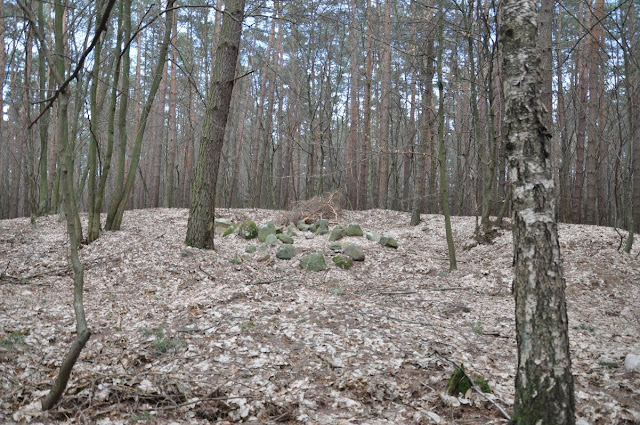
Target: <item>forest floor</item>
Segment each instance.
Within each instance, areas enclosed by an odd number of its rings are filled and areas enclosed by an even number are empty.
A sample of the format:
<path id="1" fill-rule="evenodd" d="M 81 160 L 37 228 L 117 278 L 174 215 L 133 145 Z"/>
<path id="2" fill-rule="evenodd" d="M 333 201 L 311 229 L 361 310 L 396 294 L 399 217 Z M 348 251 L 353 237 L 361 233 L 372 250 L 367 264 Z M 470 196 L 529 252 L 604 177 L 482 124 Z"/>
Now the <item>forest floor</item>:
<path id="1" fill-rule="evenodd" d="M 40 406 L 76 333 L 72 302 L 72 275 L 67 260 L 65 225 L 55 216 L 41 218 L 33 229 L 26 218 L 0 221 L 0 404 L 0 423 L 191 423 L 430 424 L 507 424 L 497 406 L 512 412 L 516 362 L 511 231 L 503 229 L 493 243 L 463 250 L 474 235 L 474 217 L 452 217 L 459 269 L 449 273 L 443 216 L 423 215 L 420 226 L 410 227 L 409 214 L 392 211 L 343 211 L 336 221 L 395 236 L 399 244 L 397 251 L 361 237 L 345 239 L 363 246 L 367 258 L 345 271 L 333 264 L 327 235 L 307 239 L 301 231 L 294 238 L 298 253 L 292 260 L 271 259 L 258 263 L 254 254 L 240 262 L 247 245 L 258 245 L 234 235 L 216 238 L 216 252 L 184 246 L 188 211 L 181 208 L 126 211 L 121 232 L 104 232 L 98 240 L 80 251 L 85 270 L 85 307 L 92 336 L 81 355 L 62 400 L 51 412 L 41 413 Z M 567 284 L 567 299 L 578 424 L 640 424 L 640 373 L 626 371 L 623 366 L 626 353 L 640 353 L 640 266 L 637 246 L 630 256 L 618 250 L 620 237 L 613 228 L 579 225 L 558 226 Z M 447 396 L 447 382 L 454 369 L 452 362 L 463 364 L 469 375 L 486 379 L 493 392 L 487 395 L 496 405 L 472 391 L 457 397 Z M 236 222 L 249 218 L 259 223 L 283 218 L 279 211 L 222 209 L 217 213 Z M 328 270 L 310 273 L 299 268 L 301 254 L 322 251 L 327 259 Z"/>

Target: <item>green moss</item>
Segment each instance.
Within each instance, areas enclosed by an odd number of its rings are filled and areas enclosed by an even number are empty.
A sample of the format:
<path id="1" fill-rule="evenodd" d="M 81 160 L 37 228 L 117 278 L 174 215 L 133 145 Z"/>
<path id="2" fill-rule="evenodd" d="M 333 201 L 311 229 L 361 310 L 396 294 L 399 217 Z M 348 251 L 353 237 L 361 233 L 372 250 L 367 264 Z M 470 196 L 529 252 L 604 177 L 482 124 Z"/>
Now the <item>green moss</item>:
<path id="1" fill-rule="evenodd" d="M 480 377 L 481 378 L 474 378 L 474 382 L 480 389 L 483 393 L 492 393 L 492 391 L 486 380 Z"/>
<path id="2" fill-rule="evenodd" d="M 0 338 L 0 346 L 7 348 L 13 348 L 14 346 L 23 344 L 24 340 L 25 334 L 28 334 L 28 331 L 23 332 L 21 331 L 13 331 L 1 340 Z"/>
<path id="3" fill-rule="evenodd" d="M 350 269 L 353 265 L 353 259 L 350 257 L 346 255 L 338 255 L 334 257 L 333 258 L 333 262 L 340 268 L 346 270 Z"/>
<path id="4" fill-rule="evenodd" d="M 255 222 L 250 220 L 246 220 L 242 222 L 238 231 L 239 236 L 247 240 L 256 238 L 258 235 L 258 228 Z"/>
<path id="5" fill-rule="evenodd" d="M 456 396 L 459 394 L 465 394 L 472 386 L 471 382 L 464 372 L 464 367 L 461 363 L 460 367 L 455 369 L 447 384 L 447 391 L 449 395 Z M 487 382 L 484 378 L 480 377 L 474 379 L 475 384 L 483 393 L 491 393 L 492 391 Z"/>
<path id="6" fill-rule="evenodd" d="M 232 226 L 230 226 L 224 231 L 223 236 L 224 237 L 225 237 L 233 233 L 234 231 L 234 227 Z"/>
<path id="7" fill-rule="evenodd" d="M 255 327 L 255 323 L 253 321 L 249 321 L 240 324 L 240 328 L 243 330 L 247 330 Z"/>

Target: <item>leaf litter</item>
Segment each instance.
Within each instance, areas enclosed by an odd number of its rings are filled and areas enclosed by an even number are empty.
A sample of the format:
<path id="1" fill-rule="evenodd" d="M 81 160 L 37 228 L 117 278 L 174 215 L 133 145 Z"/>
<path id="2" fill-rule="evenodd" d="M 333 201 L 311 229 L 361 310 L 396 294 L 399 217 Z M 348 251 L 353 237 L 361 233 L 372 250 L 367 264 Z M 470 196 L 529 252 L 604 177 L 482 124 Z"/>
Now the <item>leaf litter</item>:
<path id="1" fill-rule="evenodd" d="M 85 270 L 85 307 L 92 336 L 75 367 L 64 398 L 52 411 L 42 413 L 39 404 L 48 391 L 75 330 L 72 302 L 72 274 L 67 261 L 68 248 L 64 223 L 54 216 L 41 218 L 34 230 L 27 219 L 0 220 L 0 340 L 9 342 L 0 345 L 0 423 L 203 423 L 400 424 L 508 423 L 495 405 L 509 412 L 513 407 L 516 358 L 511 231 L 501 230 L 493 243 L 463 250 L 475 233 L 474 217 L 452 217 L 459 264 L 457 271 L 449 272 L 443 217 L 424 214 L 420 226 L 410 227 L 408 213 L 380 210 L 339 212 L 339 224 L 358 223 L 364 230 L 390 235 L 400 243 L 397 251 L 361 237 L 347 237 L 344 241 L 362 245 L 367 258 L 344 271 L 327 260 L 328 269 L 320 273 L 300 270 L 297 259 L 308 253 L 322 252 L 328 260 L 333 256 L 327 234 L 309 239 L 300 231 L 293 239 L 298 253 L 292 260 L 275 259 L 275 246 L 265 262 L 245 253 L 246 246 L 260 244 L 234 236 L 216 237 L 216 251 L 197 250 L 184 245 L 188 211 L 181 209 L 147 209 L 126 212 L 121 232 L 104 232 L 96 242 L 82 248 L 81 257 Z M 627 352 L 640 353 L 640 272 L 637 247 L 629 256 L 618 250 L 620 238 L 613 228 L 559 224 L 559 232 L 566 279 L 572 364 L 575 381 L 578 424 L 640 424 L 640 374 L 622 368 Z M 492 391 L 486 398 L 469 390 L 465 395 L 447 396 L 447 383 L 455 364 L 463 364 L 470 376 L 485 378 Z M 260 224 L 283 216 L 279 211 L 220 208 L 217 214 L 236 223 L 249 218 Z"/>

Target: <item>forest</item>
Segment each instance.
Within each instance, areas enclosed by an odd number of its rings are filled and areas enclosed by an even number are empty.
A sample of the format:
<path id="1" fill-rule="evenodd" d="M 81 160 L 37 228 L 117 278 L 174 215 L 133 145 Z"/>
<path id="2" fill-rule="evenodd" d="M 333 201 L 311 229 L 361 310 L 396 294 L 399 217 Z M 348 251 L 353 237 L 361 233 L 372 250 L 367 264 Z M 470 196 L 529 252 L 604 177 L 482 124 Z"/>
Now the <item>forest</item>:
<path id="1" fill-rule="evenodd" d="M 639 24 L 634 1 L 456 0 L 165 1 L 131 0 L 67 1 L 0 0 L 0 71 L 2 75 L 0 134 L 0 379 L 0 419 L 15 422 L 116 423 L 120 422 L 397 423 L 623 424 L 639 422 L 640 292 L 635 235 L 640 221 L 640 129 L 634 118 L 640 110 Z"/>
<path id="2" fill-rule="evenodd" d="M 360 1 L 297 1 L 248 2 L 234 90 L 217 183 L 216 206 L 285 209 L 299 201 L 342 188 L 350 209 L 382 208 L 433 213 L 441 211 L 438 148 L 440 132 L 444 140 L 448 196 L 452 215 L 498 215 L 508 195 L 505 159 L 501 54 L 496 36 L 501 12 L 496 1 Z M 66 6 L 62 23 L 64 60 L 59 65 L 68 79 L 68 137 L 71 142 L 74 189 L 80 211 L 161 207 L 188 207 L 221 18 L 222 1 L 174 5 L 169 42 L 163 45 L 166 22 L 165 5 L 141 0 L 133 4 L 117 1 L 107 19 L 105 30 L 93 49 L 88 49 L 101 18 L 94 1 Z M 553 139 L 551 154 L 559 197 L 558 216 L 562 222 L 595 224 L 628 228 L 631 222 L 640 223 L 640 162 L 635 158 L 640 138 L 635 119 L 639 105 L 638 72 L 638 18 L 632 1 L 611 2 L 599 1 L 543 2 L 540 17 L 541 95 Z M 17 2 L 3 0 L 0 43 L 3 119 L 0 123 L 0 219 L 58 212 L 60 206 L 58 137 L 55 129 L 58 104 L 49 99 L 56 89 L 54 66 L 41 51 L 38 33 Z M 47 2 L 32 2 L 32 16 L 53 53 L 53 7 Z M 151 102 L 145 125 L 141 125 L 142 110 Z M 152 96 L 155 78 L 161 78 Z"/>

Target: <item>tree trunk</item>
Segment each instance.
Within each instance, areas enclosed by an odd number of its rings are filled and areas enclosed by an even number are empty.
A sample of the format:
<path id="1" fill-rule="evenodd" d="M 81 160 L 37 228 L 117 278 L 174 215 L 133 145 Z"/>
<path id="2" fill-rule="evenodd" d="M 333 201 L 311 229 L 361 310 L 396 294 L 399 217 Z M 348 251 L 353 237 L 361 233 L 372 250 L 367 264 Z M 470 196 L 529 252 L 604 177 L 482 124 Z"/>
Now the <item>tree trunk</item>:
<path id="1" fill-rule="evenodd" d="M 175 195 L 176 191 L 175 184 L 177 145 L 177 136 L 178 138 L 176 105 L 177 97 L 177 50 L 178 34 L 177 27 L 178 15 L 175 13 L 173 23 L 172 47 L 171 52 L 171 71 L 169 101 L 169 131 L 168 136 L 169 140 L 168 144 L 165 186 L 163 207 L 175 207 Z"/>
<path id="2" fill-rule="evenodd" d="M 92 69 L 90 92 L 90 126 L 89 149 L 87 169 L 88 169 L 88 220 L 87 243 L 91 243 L 99 237 L 100 227 L 100 210 L 96 211 L 97 197 L 97 189 L 96 180 L 98 176 L 97 163 L 97 157 L 99 141 L 98 139 L 99 129 L 98 131 L 99 118 L 97 94 L 101 61 L 102 43 L 101 38 L 97 43 L 94 50 L 94 61 Z M 100 23 L 103 1 L 96 1 L 96 18 L 95 25 L 97 30 Z"/>
<path id="3" fill-rule="evenodd" d="M 358 94 L 360 85 L 359 72 L 359 56 L 357 23 L 356 0 L 350 0 L 351 17 L 349 35 L 351 44 L 350 49 L 351 74 L 349 103 L 350 101 L 349 124 L 349 129 L 347 153 L 347 174 L 346 178 L 347 196 L 347 201 L 352 210 L 357 208 L 358 192 L 359 185 L 357 168 L 358 158 L 358 145 L 359 101 Z"/>
<path id="4" fill-rule="evenodd" d="M 506 149 L 512 193 L 513 211 L 512 221 L 514 246 L 516 318 L 518 361 L 514 412 L 511 424 L 574 424 L 575 404 L 569 352 L 568 325 L 565 297 L 565 289 L 556 222 L 556 195 L 551 170 L 549 147 L 551 136 L 544 123 L 545 111 L 539 99 L 540 76 L 539 71 L 540 62 L 536 45 L 537 25 L 536 3 L 532 0 L 504 0 L 504 14 L 500 41 L 503 47 L 504 90 L 506 103 L 507 142 Z"/>
<path id="5" fill-rule="evenodd" d="M 381 53 L 381 88 L 380 111 L 380 135 L 379 152 L 380 164 L 378 176 L 378 207 L 383 209 L 388 207 L 389 165 L 389 124 L 391 85 L 391 29 L 390 25 L 391 17 L 391 0 L 385 0 L 384 10 L 383 31 L 383 37 Z"/>
<path id="6" fill-rule="evenodd" d="M 588 103 L 589 121 L 589 126 L 587 150 L 587 165 L 586 169 L 587 179 L 586 203 L 585 210 L 587 224 L 597 224 L 598 210 L 603 207 L 598 202 L 598 182 L 601 174 L 606 175 L 606 170 L 598 169 L 598 153 L 601 136 L 601 130 L 599 126 L 600 108 L 602 108 L 600 92 L 601 92 L 600 63 L 600 53 L 601 25 L 600 21 L 604 14 L 604 0 L 595 0 L 595 8 L 589 12 L 592 16 L 592 25 L 588 40 L 588 49 L 589 63 L 588 68 L 589 76 L 588 81 L 589 99 Z M 604 151 L 599 154 L 604 155 Z"/>
<path id="7" fill-rule="evenodd" d="M 367 24 L 365 78 L 365 89 L 363 102 L 364 122 L 363 137 L 360 155 L 359 182 L 358 192 L 359 194 L 358 209 L 366 209 L 368 205 L 373 204 L 370 200 L 369 192 L 372 188 L 368 185 L 370 170 L 371 132 L 371 91 L 373 67 L 372 64 L 372 42 L 373 36 L 372 7 L 371 0 L 367 0 Z"/>
<path id="8" fill-rule="evenodd" d="M 442 209 L 445 221 L 445 227 L 449 258 L 450 271 L 457 270 L 457 264 L 450 217 L 448 193 L 447 170 L 446 150 L 444 139 L 444 95 L 443 78 L 442 74 L 444 46 L 443 28 L 444 24 L 442 17 L 439 22 L 439 32 L 437 69 L 439 101 L 438 112 L 438 160 L 440 172 L 440 192 L 442 205 Z"/>
<path id="9" fill-rule="evenodd" d="M 114 222 L 116 217 L 119 204 L 123 196 L 125 180 L 127 142 L 128 136 L 126 127 L 127 122 L 128 102 L 130 94 L 130 48 L 128 44 L 122 53 L 121 60 L 122 64 L 121 75 L 122 80 L 121 87 L 121 93 L 118 114 L 118 125 L 117 123 L 118 135 L 117 167 L 111 205 L 107 215 L 105 226 L 105 230 L 118 230 L 119 226 Z M 123 14 L 123 40 L 130 38 L 131 26 L 131 4 L 132 0 L 124 0 L 121 6 L 125 11 Z M 137 67 L 136 85 L 139 90 L 139 84 L 138 80 L 139 70 Z M 141 52 L 140 37 L 139 35 L 137 49 Z M 141 54 L 138 54 L 138 61 L 139 63 Z M 140 102 L 135 102 L 137 106 Z M 129 13 L 125 13 L 128 9 Z"/>
<path id="10" fill-rule="evenodd" d="M 587 60 L 587 48 L 584 38 L 578 45 L 577 57 L 578 79 L 578 95 L 576 101 L 576 119 L 577 123 L 576 136 L 576 158 L 575 173 L 576 175 L 573 196 L 573 209 L 575 222 L 582 222 L 584 216 L 583 205 L 584 175 L 584 162 L 586 130 L 586 119 L 587 97 L 588 81 Z M 579 18 L 584 22 L 582 10 L 584 5 L 580 2 L 580 7 Z"/>
<path id="11" fill-rule="evenodd" d="M 123 189 L 118 198 L 114 198 L 112 206 L 108 213 L 106 226 L 108 230 L 119 230 L 121 226 L 123 215 L 130 196 L 139 162 L 143 138 L 146 127 L 148 117 L 152 107 L 154 99 L 160 85 L 169 43 L 171 36 L 172 22 L 174 11 L 173 6 L 176 0 L 167 0 L 167 13 L 165 19 L 165 31 L 163 40 L 160 49 L 158 61 L 153 76 L 153 80 L 140 118 L 140 122 L 137 129 L 135 142 L 130 165 L 126 180 Z M 121 125 L 125 124 L 121 121 Z"/>
<path id="12" fill-rule="evenodd" d="M 191 197 L 191 205 L 189 215 L 186 239 L 185 243 L 190 246 L 214 249 L 214 228 L 213 224 L 215 209 L 215 192 L 219 163 L 223 145 L 225 129 L 235 80 L 234 80 L 242 29 L 245 0 L 227 0 L 220 36 L 220 41 L 216 50 L 216 57 L 203 128 L 203 132 Z"/>

